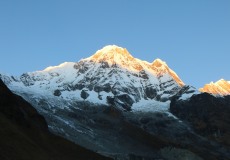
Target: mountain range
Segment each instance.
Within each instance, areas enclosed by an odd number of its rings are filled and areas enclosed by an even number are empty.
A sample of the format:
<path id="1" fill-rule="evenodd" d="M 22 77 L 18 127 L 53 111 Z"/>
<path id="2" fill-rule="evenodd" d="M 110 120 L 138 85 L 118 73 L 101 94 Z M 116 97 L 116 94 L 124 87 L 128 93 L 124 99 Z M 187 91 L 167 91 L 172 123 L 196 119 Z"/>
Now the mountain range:
<path id="1" fill-rule="evenodd" d="M 22 74 L 20 77 L 8 77 L 2 78 L 9 87 L 18 88 L 21 90 L 29 90 L 36 93 L 46 92 L 46 94 L 51 96 L 54 95 L 61 97 L 64 99 L 75 99 L 82 100 L 80 94 L 83 90 L 88 96 L 86 100 L 94 103 L 107 104 L 107 97 L 113 98 L 117 106 L 129 110 L 133 104 L 141 101 L 150 100 L 167 101 L 172 96 L 178 92 L 184 84 L 174 71 L 169 68 L 166 63 L 158 59 L 150 63 L 134 58 L 127 50 L 116 46 L 107 46 L 98 51 L 91 57 L 83 59 L 76 63 L 70 62 L 66 62 L 58 66 L 49 67 L 42 71 L 31 72 Z"/>
<path id="2" fill-rule="evenodd" d="M 79 145 L 94 151 L 102 155 L 117 159 L 174 159 L 183 159 L 187 158 L 194 159 L 227 159 L 230 157 L 229 153 L 230 137 L 229 127 L 230 103 L 229 99 L 230 89 L 230 82 L 223 80 L 209 84 L 198 90 L 192 86 L 186 85 L 172 69 L 164 61 L 157 59 L 150 63 L 133 57 L 126 49 L 113 45 L 105 47 L 98 51 L 90 57 L 83 59 L 78 62 L 67 62 L 38 71 L 25 73 L 18 77 L 0 74 L 0 77 L 3 81 L 14 93 L 19 95 L 32 104 L 39 113 L 45 117 L 50 132 L 65 138 Z M 219 106 L 218 110 L 215 106 Z"/>

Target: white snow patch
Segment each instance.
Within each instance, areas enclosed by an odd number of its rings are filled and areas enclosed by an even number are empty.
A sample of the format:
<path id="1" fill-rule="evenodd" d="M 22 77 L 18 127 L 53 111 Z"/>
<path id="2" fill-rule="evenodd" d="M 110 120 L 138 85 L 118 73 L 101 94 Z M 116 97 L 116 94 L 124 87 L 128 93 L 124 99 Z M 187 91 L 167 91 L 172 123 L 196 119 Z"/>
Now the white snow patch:
<path id="1" fill-rule="evenodd" d="M 154 100 L 145 100 L 143 99 L 138 102 L 133 104 L 132 107 L 131 106 L 133 112 L 165 112 L 169 110 L 170 102 L 171 101 L 161 102 Z"/>

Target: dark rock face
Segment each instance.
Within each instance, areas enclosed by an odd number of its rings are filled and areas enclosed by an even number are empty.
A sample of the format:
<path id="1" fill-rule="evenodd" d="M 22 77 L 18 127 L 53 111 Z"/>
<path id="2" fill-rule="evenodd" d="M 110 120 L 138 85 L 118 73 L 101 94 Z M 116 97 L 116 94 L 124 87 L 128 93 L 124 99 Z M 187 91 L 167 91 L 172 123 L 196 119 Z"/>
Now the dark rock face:
<path id="1" fill-rule="evenodd" d="M 118 109 L 127 110 L 125 111 L 130 111 L 131 109 L 131 107 L 130 107 L 134 102 L 132 98 L 126 94 L 122 94 L 124 95 L 119 95 L 114 97 L 108 96 L 107 97 L 107 103 L 110 105 L 119 107 L 118 108 Z"/>
<path id="2" fill-rule="evenodd" d="M 34 80 L 26 73 L 22 74 L 22 76 L 20 78 L 21 82 L 22 81 L 25 86 L 29 86 L 34 85 Z"/>
<path id="3" fill-rule="evenodd" d="M 73 87 L 69 87 L 72 89 L 75 90 L 78 89 L 76 90 L 81 90 L 86 86 L 83 84 L 77 84 Z"/>
<path id="4" fill-rule="evenodd" d="M 88 67 L 83 64 L 85 63 L 81 61 L 81 62 L 75 64 L 74 67 L 74 68 L 79 70 L 80 73 L 85 73 L 88 69 Z"/>
<path id="5" fill-rule="evenodd" d="M 88 91 L 82 90 L 81 92 L 81 96 L 84 100 L 88 98 L 87 97 L 90 95 L 86 92 Z"/>
<path id="6" fill-rule="evenodd" d="M 230 146 L 230 96 L 222 97 L 215 97 L 207 93 L 201 93 L 203 94 L 194 95 L 188 100 L 184 101 L 180 100 L 179 101 L 177 97 L 173 98 L 170 107 L 170 111 L 175 115 L 181 119 L 188 122 L 194 128 L 195 132 L 210 139 L 225 145 Z"/>
<path id="7" fill-rule="evenodd" d="M 126 94 L 124 94 L 122 95 L 115 96 L 115 104 L 116 106 L 120 106 L 124 108 L 125 110 L 130 111 L 131 109 L 131 107 L 134 102 L 131 97 Z"/>
<path id="8" fill-rule="evenodd" d="M 12 93 L 5 85 L 0 78 L 0 138 L 0 160 L 11 160 L 20 159 L 27 160 L 31 159 L 38 160 L 49 160 L 54 159 L 61 160 L 65 160 L 88 159 L 86 160 L 97 159 L 99 160 L 104 159 L 109 159 L 79 146 L 60 137 L 54 135 L 49 132 L 47 124 L 43 116 L 42 116 L 27 102 L 22 98 Z"/>
<path id="9" fill-rule="evenodd" d="M 149 78 L 145 71 L 143 69 L 141 72 L 140 70 L 139 76 L 144 79 L 148 79 Z"/>
<path id="10" fill-rule="evenodd" d="M 157 90 L 155 88 L 151 87 L 146 87 L 145 90 L 146 96 L 151 99 L 155 98 L 157 95 Z"/>
<path id="11" fill-rule="evenodd" d="M 108 93 L 109 92 L 111 91 L 111 87 L 109 83 L 105 83 L 107 84 L 101 85 L 103 86 L 97 85 L 94 86 L 94 91 L 96 92 L 100 92 L 104 91 Z"/>
<path id="12" fill-rule="evenodd" d="M 61 91 L 57 89 L 57 90 L 54 91 L 54 95 L 56 96 L 60 96 L 61 95 Z"/>
<path id="13" fill-rule="evenodd" d="M 101 63 L 101 68 L 105 68 L 103 69 L 108 68 L 109 68 L 109 66 L 108 62 L 104 61 L 99 62 Z"/>

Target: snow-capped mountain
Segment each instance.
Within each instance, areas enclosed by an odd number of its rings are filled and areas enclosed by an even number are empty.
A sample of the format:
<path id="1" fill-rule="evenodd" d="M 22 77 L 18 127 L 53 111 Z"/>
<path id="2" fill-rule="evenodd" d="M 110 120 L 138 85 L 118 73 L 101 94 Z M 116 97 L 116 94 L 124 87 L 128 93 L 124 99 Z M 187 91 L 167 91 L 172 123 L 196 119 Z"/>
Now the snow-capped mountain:
<path id="1" fill-rule="evenodd" d="M 134 116 L 141 113 L 148 113 L 159 112 L 172 119 L 173 116 L 169 113 L 170 99 L 175 95 L 183 88 L 184 84 L 173 70 L 168 67 L 166 63 L 159 59 L 157 59 L 151 63 L 134 58 L 126 49 L 114 45 L 107 46 L 98 51 L 90 57 L 83 59 L 78 62 L 67 62 L 63 63 L 58 66 L 49 67 L 41 71 L 38 71 L 25 73 L 18 77 L 0 74 L 0 77 L 13 92 L 21 96 L 33 105 L 37 109 L 39 113 L 43 115 L 47 121 L 50 131 L 56 134 L 66 138 L 80 145 L 92 150 L 96 150 L 106 155 L 122 154 L 122 156 L 130 152 L 130 144 L 120 146 L 122 139 L 117 139 L 118 135 L 127 139 L 127 133 L 120 132 L 121 125 L 124 129 L 126 126 L 123 122 L 123 118 L 115 119 L 109 115 L 118 115 L 127 113 L 126 118 Z M 136 155 L 146 154 L 146 149 L 142 150 L 143 144 L 140 144 L 139 147 L 131 149 Z M 109 128 L 112 132 L 106 132 Z M 153 152 L 149 149 L 148 154 Z M 131 143 L 135 142 L 135 138 L 133 139 Z"/>
<path id="2" fill-rule="evenodd" d="M 199 159 L 200 156 L 205 159 L 227 159 L 229 156 L 229 151 L 220 145 L 212 139 L 207 139 L 204 137 L 219 136 L 223 137 L 222 141 L 226 142 L 223 134 L 229 126 L 228 118 L 224 118 L 229 116 L 229 96 L 223 97 L 215 97 L 209 94 L 205 93 L 200 94 L 195 87 L 185 85 L 173 70 L 171 70 L 165 62 L 159 59 L 155 60 L 151 63 L 134 58 L 126 49 L 114 45 L 104 47 L 91 56 L 78 62 L 67 62 L 63 63 L 58 66 L 49 67 L 41 71 L 25 73 L 18 77 L 2 74 L 0 74 L 0 77 L 13 92 L 21 96 L 35 107 L 38 112 L 45 117 L 50 131 L 75 143 L 101 154 L 117 159 L 125 160 L 140 159 L 164 159 L 163 157 L 173 154 L 178 158 L 183 152 L 183 159 L 186 159 L 185 152 L 190 159 Z M 195 125 L 191 126 L 185 119 Z M 207 122 L 207 118 L 212 120 Z M 223 123 L 225 128 L 221 128 Z M 218 107 L 224 107 L 223 110 Z M 203 129 L 205 132 L 199 132 Z M 198 134 L 193 131 L 199 131 Z M 216 123 L 212 122 L 217 119 Z"/>
<path id="3" fill-rule="evenodd" d="M 220 79 L 220 80 L 214 83 L 215 82 L 212 82 L 208 84 L 207 84 L 202 88 L 198 89 L 202 92 L 205 92 L 210 93 L 216 95 L 222 95 L 220 96 L 230 95 L 230 81 L 227 81 L 223 79 Z"/>
<path id="4" fill-rule="evenodd" d="M 184 84 L 175 72 L 169 68 L 165 62 L 159 59 L 155 60 L 151 63 L 134 58 L 126 49 L 114 45 L 110 45 L 103 48 L 90 57 L 85 59 L 83 59 L 76 63 L 72 62 L 66 62 L 58 66 L 49 67 L 44 70 L 40 71 L 25 73 L 18 77 L 2 76 L 4 81 L 11 88 L 20 88 L 43 94 L 59 96 L 64 99 L 72 99 L 83 100 L 80 93 L 85 92 L 85 99 L 90 102 L 95 103 L 107 104 L 108 101 L 116 104 L 116 105 L 129 110 L 133 104 L 145 100 L 167 101 L 181 89 Z"/>

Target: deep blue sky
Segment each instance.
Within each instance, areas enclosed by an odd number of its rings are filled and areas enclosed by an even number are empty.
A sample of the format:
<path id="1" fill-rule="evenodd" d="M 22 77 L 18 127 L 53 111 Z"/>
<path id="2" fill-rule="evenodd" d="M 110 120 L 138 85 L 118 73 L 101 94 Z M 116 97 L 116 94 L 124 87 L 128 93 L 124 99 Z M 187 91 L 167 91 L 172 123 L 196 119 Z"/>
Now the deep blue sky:
<path id="1" fill-rule="evenodd" d="M 215 81 L 221 78 L 230 80 L 230 0 L 140 0 L 69 0 L 40 0 L 36 1 L 26 0 L 0 0 L 0 72 L 18 75 L 24 72 L 40 70 L 52 65 L 57 65 L 66 61 L 78 61 L 93 54 L 97 50 L 108 44 L 115 44 L 128 49 L 134 57 L 152 62 L 156 58 L 160 58 L 166 62 L 181 78 L 185 83 L 200 87 L 211 81 Z"/>

